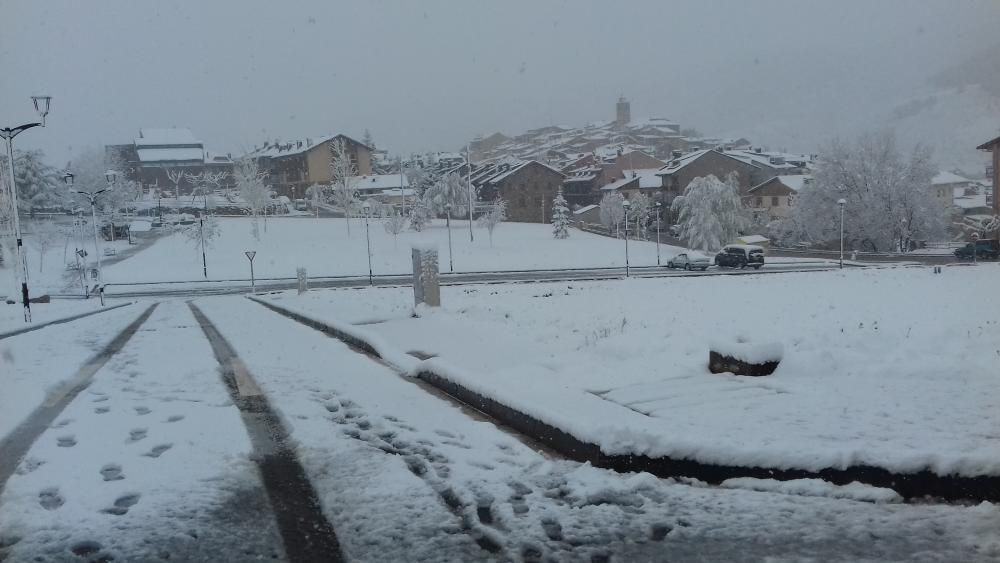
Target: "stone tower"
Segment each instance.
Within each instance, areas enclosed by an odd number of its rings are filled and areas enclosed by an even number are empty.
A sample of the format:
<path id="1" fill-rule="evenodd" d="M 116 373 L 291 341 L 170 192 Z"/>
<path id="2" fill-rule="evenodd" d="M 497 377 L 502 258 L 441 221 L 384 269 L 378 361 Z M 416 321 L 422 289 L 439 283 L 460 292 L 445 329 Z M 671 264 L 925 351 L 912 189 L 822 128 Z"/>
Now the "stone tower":
<path id="1" fill-rule="evenodd" d="M 630 112 L 630 103 L 624 96 L 620 96 L 616 105 L 616 113 L 615 128 L 618 130 L 622 130 L 631 121 Z"/>

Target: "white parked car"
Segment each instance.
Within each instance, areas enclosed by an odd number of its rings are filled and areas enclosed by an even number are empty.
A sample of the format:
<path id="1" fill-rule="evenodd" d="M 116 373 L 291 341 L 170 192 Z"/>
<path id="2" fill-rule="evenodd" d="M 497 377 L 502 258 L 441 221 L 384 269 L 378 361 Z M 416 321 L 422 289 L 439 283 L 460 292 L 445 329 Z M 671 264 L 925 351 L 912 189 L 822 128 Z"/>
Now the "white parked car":
<path id="1" fill-rule="evenodd" d="M 705 271 L 711 264 L 710 258 L 697 252 L 684 252 L 676 255 L 667 262 L 667 268 L 682 268 L 685 270 L 698 270 Z"/>

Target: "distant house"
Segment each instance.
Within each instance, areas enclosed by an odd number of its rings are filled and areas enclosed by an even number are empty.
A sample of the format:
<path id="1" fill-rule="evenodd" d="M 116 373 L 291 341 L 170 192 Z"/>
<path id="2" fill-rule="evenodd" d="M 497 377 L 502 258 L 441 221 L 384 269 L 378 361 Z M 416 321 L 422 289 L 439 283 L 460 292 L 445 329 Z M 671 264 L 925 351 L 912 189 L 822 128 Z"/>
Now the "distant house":
<path id="1" fill-rule="evenodd" d="M 120 161 L 125 170 L 120 170 L 127 179 L 139 182 L 146 189 L 157 189 L 174 194 L 175 185 L 168 179 L 167 172 L 181 171 L 187 173 L 176 187 L 181 195 L 191 193 L 192 187 L 189 176 L 208 171 L 232 172 L 232 160 L 227 156 L 210 156 L 206 151 L 203 144 L 188 128 L 141 128 L 131 144 L 109 145 L 105 147 L 106 154 Z M 231 177 L 227 177 L 220 187 L 231 185 Z"/>
<path id="2" fill-rule="evenodd" d="M 573 222 L 579 224 L 591 224 L 596 225 L 601 224 L 600 215 L 600 205 L 588 205 L 579 208 L 573 211 Z"/>
<path id="3" fill-rule="evenodd" d="M 977 147 L 978 150 L 991 151 L 992 155 L 991 165 L 987 167 L 987 176 L 992 179 L 992 193 L 989 194 L 992 205 L 993 215 L 1000 215 L 1000 197 L 998 197 L 998 190 L 1000 190 L 1000 137 L 997 137 Z M 995 237 L 1000 238 L 1000 231 L 996 231 Z"/>
<path id="4" fill-rule="evenodd" d="M 410 188 L 406 175 L 394 174 L 368 175 L 358 177 L 353 187 L 358 198 L 362 200 L 370 199 L 386 204 L 400 205 L 412 203 L 415 198 L 415 191 Z"/>
<path id="5" fill-rule="evenodd" d="M 328 135 L 319 137 L 285 142 L 266 142 L 260 147 L 255 147 L 247 156 L 257 159 L 261 168 L 268 172 L 267 181 L 279 195 L 284 195 L 293 199 L 304 198 L 308 187 L 314 184 L 330 184 L 333 179 L 331 174 L 330 165 L 333 155 L 332 142 L 343 140 L 360 176 L 369 176 L 373 174 L 371 148 L 345 135 Z"/>
<path id="6" fill-rule="evenodd" d="M 933 177 L 931 184 L 935 200 L 947 207 L 951 207 L 955 205 L 956 197 L 962 197 L 974 195 L 970 190 L 974 187 L 974 182 L 968 179 L 953 173 L 945 171 L 942 171 Z"/>
<path id="7" fill-rule="evenodd" d="M 488 166 L 488 170 L 473 171 L 473 182 L 478 188 L 480 201 L 489 202 L 500 196 L 507 202 L 507 216 L 509 221 L 545 223 L 551 220 L 551 209 L 552 201 L 565 178 L 563 173 L 545 164 L 532 160 L 519 162 L 508 160 Z"/>
<path id="8" fill-rule="evenodd" d="M 812 177 L 807 175 L 787 175 L 785 176 L 776 176 L 749 189 L 744 197 L 744 204 L 757 218 L 767 220 L 779 219 L 789 216 L 801 189 L 812 182 Z"/>
<path id="9" fill-rule="evenodd" d="M 682 194 L 690 182 L 696 178 L 713 175 L 723 181 L 731 173 L 736 173 L 741 195 L 745 195 L 752 185 L 751 181 L 759 167 L 744 160 L 738 159 L 716 150 L 700 150 L 677 156 L 660 169 L 656 174 L 662 178 L 662 187 L 664 191 L 664 204 L 670 204 L 674 198 Z"/>

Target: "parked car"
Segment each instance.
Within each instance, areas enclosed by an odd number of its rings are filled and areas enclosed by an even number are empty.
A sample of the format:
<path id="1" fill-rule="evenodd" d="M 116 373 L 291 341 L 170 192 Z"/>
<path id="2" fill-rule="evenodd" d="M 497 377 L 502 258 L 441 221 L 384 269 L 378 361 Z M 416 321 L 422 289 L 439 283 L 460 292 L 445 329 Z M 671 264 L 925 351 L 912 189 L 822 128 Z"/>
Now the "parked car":
<path id="1" fill-rule="evenodd" d="M 753 268 L 758 269 L 764 265 L 764 251 L 762 247 L 753 245 L 726 245 L 715 257 L 715 264 L 720 267 L 745 268 L 749 266 Z"/>
<path id="2" fill-rule="evenodd" d="M 689 252 L 685 253 L 679 253 L 667 262 L 667 268 L 682 268 L 689 271 L 694 269 L 705 271 L 711 264 L 711 260 L 705 255 L 695 252 Z"/>
<path id="3" fill-rule="evenodd" d="M 676 224 L 671 226 L 670 225 L 669 231 L 670 235 L 675 237 L 679 237 L 680 235 L 681 226 Z"/>
<path id="4" fill-rule="evenodd" d="M 968 244 L 955 250 L 954 255 L 960 260 L 973 260 L 973 248 L 975 248 L 975 255 L 977 259 L 997 259 L 1000 255 L 1000 245 L 997 240 L 979 240 Z"/>

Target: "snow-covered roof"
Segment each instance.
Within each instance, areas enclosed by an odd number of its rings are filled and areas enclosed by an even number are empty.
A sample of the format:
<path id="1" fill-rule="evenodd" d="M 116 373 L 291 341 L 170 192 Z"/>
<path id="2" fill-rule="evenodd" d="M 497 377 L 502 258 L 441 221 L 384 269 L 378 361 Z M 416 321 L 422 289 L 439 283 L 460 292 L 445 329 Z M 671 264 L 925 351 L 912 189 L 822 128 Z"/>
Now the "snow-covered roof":
<path id="1" fill-rule="evenodd" d="M 415 195 L 415 190 L 407 188 L 402 189 L 398 188 L 382 190 L 381 194 L 385 196 L 389 196 L 396 197 L 405 196 L 407 197 Z"/>
<path id="2" fill-rule="evenodd" d="M 358 177 L 353 189 L 361 191 L 369 191 L 376 190 L 381 191 L 390 189 L 409 188 L 408 180 L 404 174 L 402 177 L 398 174 L 385 174 L 383 175 L 370 175 Z"/>
<path id="3" fill-rule="evenodd" d="M 622 170 L 626 178 L 633 177 L 639 177 L 639 188 L 644 189 L 653 189 L 662 187 L 662 179 L 657 173 L 659 172 L 659 168 L 653 168 L 651 169 L 644 169 Z"/>
<path id="4" fill-rule="evenodd" d="M 961 183 L 968 183 L 972 181 L 969 179 L 947 171 L 941 171 L 936 175 L 935 175 L 931 181 L 932 185 L 937 185 Z"/>
<path id="5" fill-rule="evenodd" d="M 765 243 L 769 242 L 769 239 L 763 236 L 759 235 L 746 235 L 737 238 L 737 240 L 741 241 L 744 245 L 752 245 Z M 729 245 L 732 246 L 739 246 L 737 245 Z"/>
<path id="6" fill-rule="evenodd" d="M 582 207 L 572 212 L 577 215 L 585 213 L 591 210 L 599 208 L 599 205 L 589 205 Z"/>
<path id="7" fill-rule="evenodd" d="M 630 177 L 623 178 L 607 184 L 601 187 L 601 191 L 612 191 L 617 190 L 628 185 L 632 183 L 637 183 L 638 177 L 628 176 Z"/>
<path id="8" fill-rule="evenodd" d="M 267 157 L 271 158 L 288 156 L 302 153 L 310 150 L 315 147 L 328 142 L 336 137 L 336 135 L 321 135 L 323 136 L 311 137 L 284 142 L 279 142 L 255 149 L 249 155 L 255 157 Z"/>
<path id="9" fill-rule="evenodd" d="M 799 192 L 805 186 L 812 182 L 812 175 L 782 175 L 777 178 L 785 185 L 794 191 Z"/>
<path id="10" fill-rule="evenodd" d="M 137 152 L 140 162 L 162 162 L 195 161 L 204 162 L 204 151 L 200 148 L 185 148 L 139 148 Z"/>
<path id="11" fill-rule="evenodd" d="M 954 205 L 963 209 L 970 209 L 982 207 L 989 207 L 986 194 L 978 194 L 978 195 L 955 197 L 954 200 Z"/>
<path id="12" fill-rule="evenodd" d="M 139 136 L 134 139 L 136 147 L 149 146 L 176 145 L 202 145 L 188 128 L 141 128 L 139 132 Z"/>

